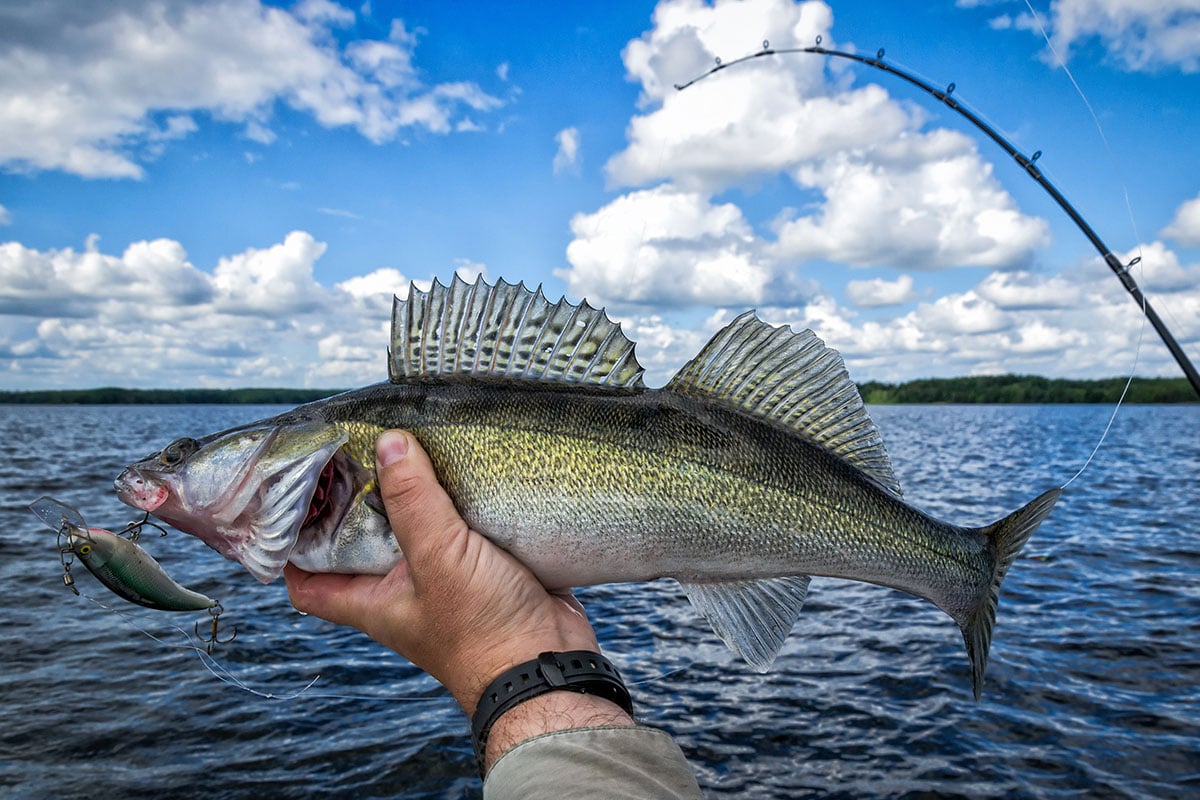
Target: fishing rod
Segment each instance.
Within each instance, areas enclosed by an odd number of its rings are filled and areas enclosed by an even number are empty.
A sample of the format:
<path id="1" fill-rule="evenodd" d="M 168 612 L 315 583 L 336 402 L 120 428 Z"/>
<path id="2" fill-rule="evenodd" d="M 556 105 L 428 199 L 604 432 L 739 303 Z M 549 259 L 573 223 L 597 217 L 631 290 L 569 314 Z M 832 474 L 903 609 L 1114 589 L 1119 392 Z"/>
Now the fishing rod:
<path id="1" fill-rule="evenodd" d="M 818 35 L 812 47 L 771 48 L 768 40 L 764 40 L 762 50 L 725 63 L 718 58 L 714 67 L 688 82 L 674 86 L 681 91 L 717 72 L 750 60 L 766 56 L 799 53 L 815 54 L 852 60 L 896 76 L 928 93 L 964 117 L 1002 148 L 1043 188 L 1084 234 L 1138 305 L 1177 362 L 1196 393 L 1200 397 L 1200 374 L 1140 289 L 1129 270 L 1141 260 L 1137 256 L 1126 265 L 1114 254 L 1082 216 L 1035 164 L 1041 154 L 1040 150 L 1027 157 L 992 126 L 952 97 L 956 85 L 952 82 L 943 90 L 908 71 L 885 62 L 883 47 L 877 50 L 874 58 L 849 52 L 821 47 L 822 37 Z"/>

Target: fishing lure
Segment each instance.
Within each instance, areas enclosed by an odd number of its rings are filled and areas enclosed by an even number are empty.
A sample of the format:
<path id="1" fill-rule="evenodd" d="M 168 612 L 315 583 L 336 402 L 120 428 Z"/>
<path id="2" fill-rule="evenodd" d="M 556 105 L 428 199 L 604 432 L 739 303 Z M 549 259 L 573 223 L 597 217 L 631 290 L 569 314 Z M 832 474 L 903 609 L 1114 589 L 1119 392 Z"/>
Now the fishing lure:
<path id="1" fill-rule="evenodd" d="M 78 595 L 70 569 L 75 557 L 107 588 L 125 600 L 147 608 L 166 611 L 191 611 L 208 610 L 211 617 L 211 632 L 208 638 L 200 637 L 198 622 L 195 634 L 205 642 L 210 655 L 215 644 L 226 644 L 236 638 L 236 631 L 227 639 L 219 640 L 217 636 L 218 618 L 224 610 L 218 601 L 203 594 L 186 588 L 171 578 L 154 558 L 136 542 L 144 522 L 132 523 L 119 533 L 97 528 L 89 528 L 78 510 L 44 495 L 28 507 L 32 512 L 58 534 L 58 546 L 64 572 L 63 579 L 65 585 Z"/>

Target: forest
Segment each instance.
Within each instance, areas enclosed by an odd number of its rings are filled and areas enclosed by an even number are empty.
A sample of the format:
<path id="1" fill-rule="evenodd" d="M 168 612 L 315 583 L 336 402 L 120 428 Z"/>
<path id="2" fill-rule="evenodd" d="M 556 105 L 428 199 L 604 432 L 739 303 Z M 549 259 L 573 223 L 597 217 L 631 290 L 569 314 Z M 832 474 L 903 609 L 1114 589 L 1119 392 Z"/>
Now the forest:
<path id="1" fill-rule="evenodd" d="M 1037 376 L 1000 375 L 917 380 L 896 384 L 866 382 L 858 386 L 867 404 L 1039 404 L 1116 403 L 1128 378 L 1085 380 L 1054 379 Z M 1131 403 L 1194 403 L 1200 400 L 1186 379 L 1182 378 L 1134 378 L 1125 401 Z"/>
<path id="2" fill-rule="evenodd" d="M 17 391 L 0 391 L 0 404 L 152 405 L 173 404 L 278 404 L 295 405 L 324 398 L 341 391 L 329 389 L 250 388 L 234 389 L 132 389 L 112 387 L 89 389 Z"/>
<path id="3" fill-rule="evenodd" d="M 1126 382 L 1125 378 L 1090 380 L 1054 379 L 1036 376 L 1002 375 L 917 380 L 894 384 L 870 381 L 858 385 L 864 399 L 870 405 L 899 404 L 1036 404 L 1115 403 Z M 0 391 L 0 404 L 266 404 L 295 405 L 321 399 L 339 392 L 333 389 L 248 388 L 236 389 L 134 389 L 106 387 L 91 389 L 24 391 Z M 1185 378 L 1139 378 L 1133 380 L 1126 403 L 1196 403 L 1199 399 Z"/>

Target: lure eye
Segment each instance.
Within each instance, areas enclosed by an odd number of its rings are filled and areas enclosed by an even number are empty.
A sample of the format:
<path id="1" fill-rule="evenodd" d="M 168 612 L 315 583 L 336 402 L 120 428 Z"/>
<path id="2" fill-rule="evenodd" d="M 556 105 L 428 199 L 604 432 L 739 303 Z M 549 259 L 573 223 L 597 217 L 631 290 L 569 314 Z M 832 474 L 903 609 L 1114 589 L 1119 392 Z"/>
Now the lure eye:
<path id="1" fill-rule="evenodd" d="M 90 544 L 84 544 L 80 545 L 78 551 L 81 556 L 85 556 L 91 553 L 92 547 Z"/>
<path id="2" fill-rule="evenodd" d="M 196 450 L 197 444 L 194 439 L 186 438 L 181 438 L 172 442 L 163 449 L 160 454 L 160 462 L 167 466 L 173 466 L 178 464 L 183 461 L 186 457 Z"/>

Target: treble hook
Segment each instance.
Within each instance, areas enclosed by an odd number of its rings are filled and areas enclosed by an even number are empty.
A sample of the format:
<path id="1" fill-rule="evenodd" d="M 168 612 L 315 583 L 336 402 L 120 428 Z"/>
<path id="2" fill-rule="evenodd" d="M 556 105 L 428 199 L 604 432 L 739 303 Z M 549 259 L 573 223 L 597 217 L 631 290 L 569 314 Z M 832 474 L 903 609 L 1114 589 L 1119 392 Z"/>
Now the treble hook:
<path id="1" fill-rule="evenodd" d="M 237 630 L 235 626 L 232 633 L 227 639 L 218 639 L 218 618 L 224 612 L 222 607 L 219 603 L 209 609 L 211 620 L 211 627 L 209 637 L 205 638 L 199 633 L 199 622 L 197 621 L 194 626 L 194 631 L 197 638 L 203 643 L 207 645 L 206 650 L 209 655 L 212 655 L 215 645 L 219 644 L 223 645 L 228 644 L 235 640 L 237 635 Z"/>
<path id="2" fill-rule="evenodd" d="M 160 525 L 150 520 L 150 512 L 146 511 L 142 519 L 130 522 L 116 535 L 125 536 L 132 542 L 136 543 L 141 535 L 143 527 L 147 526 L 156 529 L 160 532 L 160 536 L 166 536 L 168 531 Z"/>

